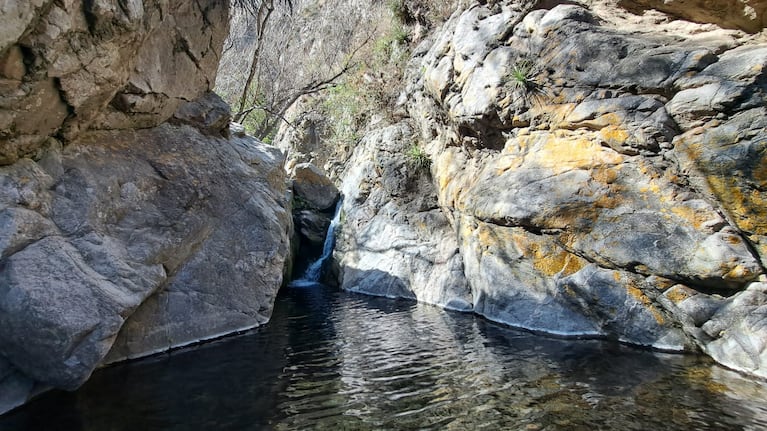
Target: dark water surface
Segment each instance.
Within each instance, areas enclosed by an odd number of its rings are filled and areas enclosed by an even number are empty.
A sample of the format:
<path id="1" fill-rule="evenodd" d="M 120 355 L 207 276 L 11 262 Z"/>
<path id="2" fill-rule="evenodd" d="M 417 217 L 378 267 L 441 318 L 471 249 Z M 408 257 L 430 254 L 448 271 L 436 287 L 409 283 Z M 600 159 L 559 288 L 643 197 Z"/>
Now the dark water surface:
<path id="1" fill-rule="evenodd" d="M 767 430 L 767 385 L 723 369 L 702 358 L 654 353 L 605 342 L 549 339 L 504 328 L 469 315 L 446 312 L 430 306 L 354 295 L 322 287 L 290 289 L 280 295 L 271 324 L 252 333 L 99 371 L 76 393 L 53 392 L 0 419 L 2 430 L 438 430 Z"/>

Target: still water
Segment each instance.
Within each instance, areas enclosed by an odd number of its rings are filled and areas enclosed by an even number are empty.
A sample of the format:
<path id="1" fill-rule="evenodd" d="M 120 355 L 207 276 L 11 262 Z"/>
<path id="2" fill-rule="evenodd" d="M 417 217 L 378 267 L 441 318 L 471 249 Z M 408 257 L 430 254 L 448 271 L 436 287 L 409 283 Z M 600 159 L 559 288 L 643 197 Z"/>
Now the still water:
<path id="1" fill-rule="evenodd" d="M 608 342 L 549 339 L 505 328 L 469 315 L 447 312 L 427 305 L 354 295 L 319 286 L 288 289 L 279 296 L 271 324 L 251 333 L 164 355 L 100 370 L 76 393 L 53 392 L 0 419 L 1 430 L 452 430 L 767 430 L 767 385 L 723 369 L 702 358 L 647 352 Z"/>

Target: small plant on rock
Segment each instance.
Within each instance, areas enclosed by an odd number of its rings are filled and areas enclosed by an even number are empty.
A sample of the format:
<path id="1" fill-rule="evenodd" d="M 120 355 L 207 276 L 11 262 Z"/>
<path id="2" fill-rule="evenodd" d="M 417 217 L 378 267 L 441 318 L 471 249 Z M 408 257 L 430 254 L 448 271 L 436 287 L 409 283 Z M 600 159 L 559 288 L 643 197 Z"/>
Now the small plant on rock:
<path id="1" fill-rule="evenodd" d="M 533 61 L 529 59 L 523 58 L 516 62 L 512 67 L 508 75 L 508 81 L 513 88 L 526 90 L 534 88 L 536 85 L 534 77 L 535 73 L 535 66 Z"/>
<path id="2" fill-rule="evenodd" d="M 431 160 L 426 152 L 422 148 L 415 144 L 414 144 L 408 149 L 407 156 L 407 164 L 412 168 L 420 170 L 428 170 L 431 165 Z"/>

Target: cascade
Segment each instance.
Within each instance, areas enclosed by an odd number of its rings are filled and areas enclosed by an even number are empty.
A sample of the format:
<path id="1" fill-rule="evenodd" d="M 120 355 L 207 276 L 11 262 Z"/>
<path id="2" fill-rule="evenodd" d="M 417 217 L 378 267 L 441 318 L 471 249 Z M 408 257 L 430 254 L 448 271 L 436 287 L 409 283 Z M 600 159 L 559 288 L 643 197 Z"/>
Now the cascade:
<path id="1" fill-rule="evenodd" d="M 323 272 L 326 263 L 331 256 L 335 245 L 335 229 L 340 220 L 341 209 L 343 201 L 341 197 L 336 205 L 334 216 L 330 223 L 326 237 L 323 246 L 323 250 L 321 256 L 308 267 L 301 278 L 292 282 L 291 285 L 295 285 L 305 283 L 315 283 L 319 282 Z"/>

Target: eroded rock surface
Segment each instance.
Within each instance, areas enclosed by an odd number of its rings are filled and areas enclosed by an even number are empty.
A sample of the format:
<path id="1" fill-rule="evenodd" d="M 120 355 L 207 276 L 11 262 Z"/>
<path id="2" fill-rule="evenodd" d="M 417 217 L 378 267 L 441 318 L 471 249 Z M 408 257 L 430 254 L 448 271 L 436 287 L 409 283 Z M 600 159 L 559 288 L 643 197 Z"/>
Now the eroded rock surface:
<path id="1" fill-rule="evenodd" d="M 230 109 L 211 90 L 227 26 L 228 1 L 62 1 L 3 2 L 0 6 L 0 165 L 0 413 L 24 403 L 32 395 L 50 387 L 76 389 L 101 364 L 140 356 L 258 326 L 267 321 L 287 262 L 292 223 L 283 154 L 241 134 L 229 139 Z"/>
<path id="2" fill-rule="evenodd" d="M 598 336 L 669 350 L 704 351 L 725 365 L 763 376 L 767 333 L 763 327 L 765 242 L 764 110 L 766 95 L 763 70 L 767 55 L 762 39 L 708 25 L 682 23 L 648 10 L 647 2 L 620 2 L 628 9 L 617 9 L 615 3 L 592 1 L 590 7 L 552 2 L 493 2 L 470 5 L 417 47 L 409 67 L 407 87 L 401 98 L 417 130 L 414 138 L 431 157 L 431 181 L 390 189 L 385 185 L 405 175 L 388 167 L 405 148 L 390 133 L 369 134 L 355 152 L 344 175 L 354 198 L 344 203 L 348 217 L 341 228 L 355 233 L 358 245 L 347 238 L 338 249 L 340 261 L 346 268 L 343 287 L 368 293 L 423 298 L 445 297 L 438 286 L 413 294 L 402 281 L 397 288 L 354 280 L 360 266 L 378 279 L 409 280 L 419 269 L 406 270 L 384 257 L 397 242 L 393 233 L 410 226 L 419 210 L 400 204 L 401 196 L 437 196 L 438 222 L 430 221 L 433 242 L 455 237 L 470 295 L 457 294 L 468 308 L 493 320 L 533 330 L 565 335 Z M 747 30 L 761 29 L 762 11 L 750 24 L 707 17 L 704 21 Z M 745 7 L 759 8 L 756 3 L 737 2 Z M 385 190 L 397 190 L 372 202 Z M 371 165 L 361 174 L 362 159 Z"/>
<path id="3" fill-rule="evenodd" d="M 70 140 L 87 128 L 116 129 L 157 126 L 171 116 L 182 102 L 194 100 L 213 87 L 221 46 L 228 30 L 228 1 L 169 1 L 149 0 L 128 2 L 109 0 L 59 2 L 38 0 L 32 2 L 10 0 L 0 5 L 0 17 L 4 25 L 0 35 L 0 164 L 8 164 L 27 156 L 37 157 L 48 145 L 48 137 L 58 134 Z"/>

